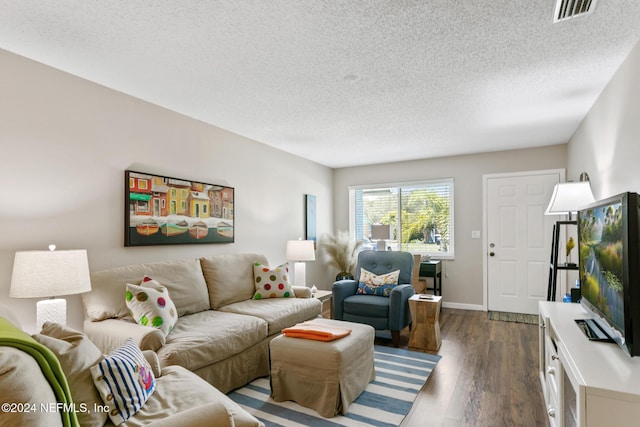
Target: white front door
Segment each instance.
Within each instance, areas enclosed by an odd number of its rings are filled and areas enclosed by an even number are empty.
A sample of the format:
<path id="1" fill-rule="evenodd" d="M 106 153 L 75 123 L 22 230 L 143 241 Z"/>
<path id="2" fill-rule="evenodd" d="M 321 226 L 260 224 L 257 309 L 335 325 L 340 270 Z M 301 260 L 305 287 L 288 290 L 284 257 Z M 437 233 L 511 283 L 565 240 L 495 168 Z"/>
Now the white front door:
<path id="1" fill-rule="evenodd" d="M 535 314 L 538 310 L 538 301 L 546 299 L 548 283 L 551 249 L 552 230 L 556 217 L 544 215 L 555 185 L 563 179 L 564 171 L 559 170 L 513 174 L 489 175 L 485 177 L 486 217 L 486 262 L 485 266 L 488 298 L 488 310 Z"/>

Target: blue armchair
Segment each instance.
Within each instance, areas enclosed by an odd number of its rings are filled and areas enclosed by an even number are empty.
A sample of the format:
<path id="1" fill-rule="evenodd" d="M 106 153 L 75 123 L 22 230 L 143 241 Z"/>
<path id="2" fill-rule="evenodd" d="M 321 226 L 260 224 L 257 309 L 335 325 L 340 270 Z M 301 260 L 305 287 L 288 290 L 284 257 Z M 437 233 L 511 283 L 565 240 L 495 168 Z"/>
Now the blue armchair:
<path id="1" fill-rule="evenodd" d="M 359 253 L 355 280 L 341 280 L 334 283 L 332 288 L 334 315 L 333 319 L 368 324 L 378 330 L 387 330 L 391 331 L 393 345 L 398 348 L 400 331 L 411 323 L 411 319 L 408 300 L 415 293 L 411 284 L 414 261 L 413 255 L 407 252 L 381 251 L 364 251 Z M 357 294 L 362 268 L 376 275 L 381 275 L 400 270 L 398 284 L 391 291 L 388 296 Z"/>

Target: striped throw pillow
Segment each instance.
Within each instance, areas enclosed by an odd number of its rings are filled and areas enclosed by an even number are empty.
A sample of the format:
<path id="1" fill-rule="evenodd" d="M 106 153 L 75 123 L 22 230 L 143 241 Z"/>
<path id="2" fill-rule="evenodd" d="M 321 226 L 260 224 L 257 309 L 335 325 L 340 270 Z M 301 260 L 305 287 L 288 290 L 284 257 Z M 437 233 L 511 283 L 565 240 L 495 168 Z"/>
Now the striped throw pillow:
<path id="1" fill-rule="evenodd" d="M 109 410 L 109 419 L 117 426 L 123 423 L 141 409 L 144 404 L 155 389 L 155 379 L 152 369 L 133 339 L 129 338 L 125 344 L 111 353 L 96 365 L 90 368 L 93 381 L 100 394 L 103 401 Z"/>

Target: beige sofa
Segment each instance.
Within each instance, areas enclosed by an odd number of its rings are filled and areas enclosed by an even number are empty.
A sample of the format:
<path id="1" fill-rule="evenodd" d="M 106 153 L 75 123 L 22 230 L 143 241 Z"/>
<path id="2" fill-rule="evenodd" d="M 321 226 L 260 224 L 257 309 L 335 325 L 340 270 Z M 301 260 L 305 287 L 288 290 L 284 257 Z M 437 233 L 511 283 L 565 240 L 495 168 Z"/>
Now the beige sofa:
<path id="1" fill-rule="evenodd" d="M 202 258 L 133 265 L 91 273 L 92 291 L 82 295 L 86 317 L 84 325 L 85 332 L 105 354 L 121 345 L 129 337 L 134 338 L 141 350 L 155 350 L 163 368 L 178 365 L 195 373 L 224 393 L 243 386 L 256 378 L 269 375 L 268 344 L 282 329 L 319 316 L 321 312 L 322 303 L 310 295 L 308 288 L 294 288 L 297 298 L 279 298 L 252 300 L 255 290 L 253 267 L 255 262 L 268 266 L 267 258 L 258 254 L 229 254 Z M 157 329 L 136 324 L 127 310 L 124 298 L 126 283 L 138 284 L 146 274 L 167 287 L 171 298 L 176 306 L 179 318 L 174 328 L 166 337 Z"/>
<path id="2" fill-rule="evenodd" d="M 56 324 L 46 324 L 41 334 L 35 334 L 32 338 L 21 330 L 17 318 L 5 307 L 0 306 L 0 392 L 3 408 L 0 412 L 0 426 L 54 427 L 66 425 L 94 426 L 113 425 L 107 414 L 93 408 L 102 407 L 103 403 L 92 382 L 88 368 L 94 356 L 100 357 L 100 351 L 81 332 Z M 131 427 L 144 425 L 153 427 L 176 426 L 200 427 L 215 426 L 259 427 L 264 425 L 222 393 L 190 371 L 180 366 L 160 367 L 156 355 L 151 351 L 145 351 L 144 356 L 151 365 L 156 381 L 155 389 L 142 408 L 123 425 Z M 31 354 L 22 347 L 12 344 L 16 336 L 23 340 L 32 340 L 36 346 L 42 345 L 52 350 L 51 356 L 58 359 L 65 379 L 56 382 L 45 376 L 41 354 Z M 66 401 L 67 409 L 62 409 L 59 392 L 54 392 L 64 382 L 72 399 Z"/>

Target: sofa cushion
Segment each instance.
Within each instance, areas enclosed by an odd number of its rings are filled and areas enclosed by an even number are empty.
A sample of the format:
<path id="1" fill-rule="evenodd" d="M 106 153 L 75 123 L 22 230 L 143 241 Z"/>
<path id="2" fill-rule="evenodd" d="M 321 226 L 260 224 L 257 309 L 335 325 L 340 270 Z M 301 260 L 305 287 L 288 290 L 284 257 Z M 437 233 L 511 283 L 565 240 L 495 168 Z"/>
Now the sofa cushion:
<path id="1" fill-rule="evenodd" d="M 253 300 L 248 300 L 220 307 L 220 311 L 257 317 L 262 319 L 268 323 L 268 335 L 279 333 L 282 329 L 319 316 L 322 310 L 322 303 L 317 298 L 274 298 L 276 299 Z"/>
<path id="2" fill-rule="evenodd" d="M 281 298 L 296 298 L 289 280 L 289 274 L 288 263 L 272 268 L 258 262 L 254 262 L 254 278 L 256 291 L 252 299 Z"/>
<path id="3" fill-rule="evenodd" d="M 73 400 L 78 405 L 84 404 L 89 411 L 77 411 L 77 417 L 81 425 L 104 425 L 108 414 L 93 409 L 102 404 L 102 400 L 92 380 L 90 368 L 103 359 L 103 354 L 83 333 L 61 324 L 47 322 L 43 325 L 41 333 L 33 335 L 34 339 L 49 348 L 57 357 L 68 382 Z"/>
<path id="4" fill-rule="evenodd" d="M 123 423 L 141 409 L 155 389 L 156 385 L 153 370 L 140 350 L 132 339 L 128 339 L 124 345 L 111 353 L 96 365 L 90 369 L 94 383 L 109 411 L 108 416 L 116 426 Z"/>
<path id="5" fill-rule="evenodd" d="M 167 336 L 165 345 L 157 352 L 162 366 L 179 365 L 193 371 L 225 359 L 243 351 L 258 343 L 267 337 L 267 325 L 265 321 L 257 317 L 241 315 L 210 310 L 181 317 L 174 328 L 171 334 Z"/>
<path id="6" fill-rule="evenodd" d="M 212 309 L 217 309 L 222 306 L 232 303 L 251 299 L 255 292 L 254 275 L 253 266 L 255 262 L 267 265 L 268 261 L 264 255 L 254 254 L 226 254 L 201 258 L 202 269 L 208 289 L 209 302 Z"/>
<path id="7" fill-rule="evenodd" d="M 118 267 L 91 273 L 92 291 L 81 294 L 87 316 L 92 322 L 112 318 L 130 318 L 125 302 L 125 288 L 127 283 L 139 283 L 141 278 L 146 275 L 151 277 L 167 288 L 177 309 L 179 316 L 202 311 L 210 308 L 206 284 L 198 258 Z"/>
<path id="8" fill-rule="evenodd" d="M 150 326 L 161 330 L 165 336 L 170 333 L 178 319 L 177 310 L 166 288 L 147 276 L 142 280 L 143 286 L 128 284 L 126 286 L 126 304 L 136 322 L 144 326 Z"/>
<path id="9" fill-rule="evenodd" d="M 17 404 L 29 403 L 36 405 L 34 410 L 12 411 L 3 411 L 0 415 L 0 425 L 7 426 L 52 427 L 62 426 L 62 420 L 57 411 L 40 411 L 40 404 L 56 403 L 56 398 L 49 383 L 43 374 L 39 365 L 31 355 L 13 347 L 2 347 L 0 351 L 0 390 L 10 390 L 10 393 L 3 393 L 1 399 L 2 403 Z"/>
<path id="10" fill-rule="evenodd" d="M 145 425 L 156 420 L 162 420 L 175 414 L 179 414 L 191 408 L 197 408 L 203 405 L 216 402 L 223 405 L 226 409 L 226 413 L 231 415 L 234 427 L 255 427 L 264 425 L 221 392 L 193 373 L 180 366 L 165 366 L 162 371 L 162 376 L 157 379 L 157 389 L 138 413 L 127 421 L 127 427 L 136 427 Z M 213 426 L 224 425 L 227 415 L 221 412 L 222 421 L 218 422 L 217 418 L 210 419 L 207 425 Z M 180 423 L 175 425 L 189 425 Z"/>
<path id="11" fill-rule="evenodd" d="M 0 317 L 3 317 L 15 326 L 19 328 L 21 328 L 22 327 L 17 317 L 6 305 L 0 303 Z"/>

